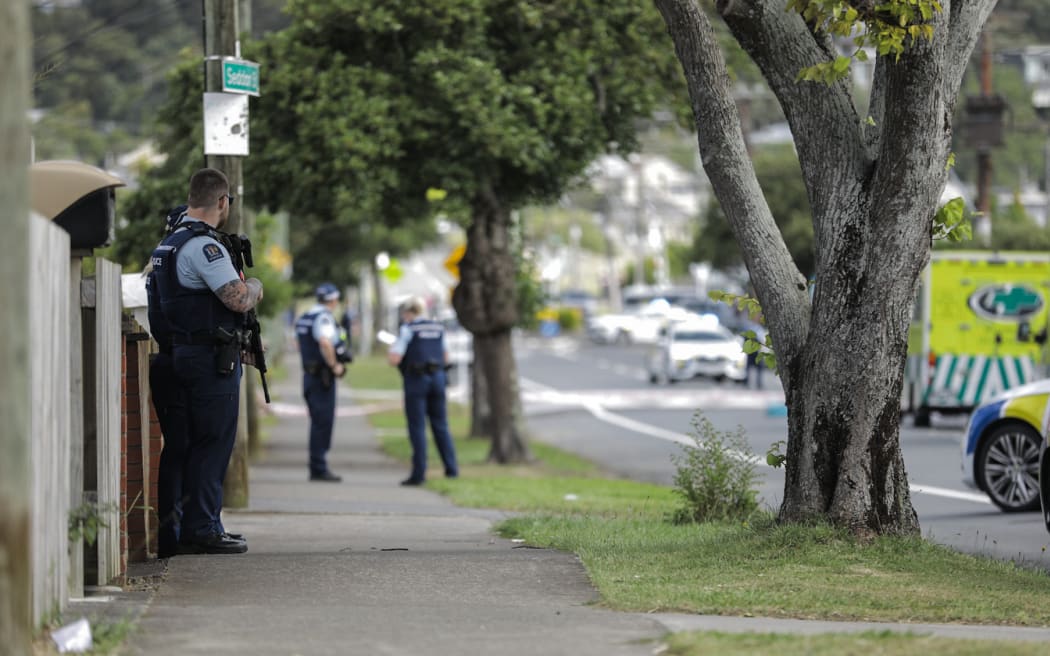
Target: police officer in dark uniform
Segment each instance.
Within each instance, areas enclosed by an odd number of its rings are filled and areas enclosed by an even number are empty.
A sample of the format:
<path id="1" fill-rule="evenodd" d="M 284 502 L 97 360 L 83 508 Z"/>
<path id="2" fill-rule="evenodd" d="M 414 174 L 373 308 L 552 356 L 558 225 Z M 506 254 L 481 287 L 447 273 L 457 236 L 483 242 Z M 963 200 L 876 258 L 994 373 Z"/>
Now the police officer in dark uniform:
<path id="1" fill-rule="evenodd" d="M 412 450 L 412 469 L 409 477 L 401 482 L 402 485 L 415 486 L 425 483 L 427 456 L 426 423 L 428 418 L 437 448 L 443 462 L 446 477 L 455 478 L 459 474 L 454 447 L 448 427 L 446 401 L 446 365 L 448 361 L 448 352 L 445 345 L 444 328 L 441 324 L 424 318 L 425 305 L 422 299 L 414 296 L 401 306 L 402 322 L 397 339 L 388 352 L 388 362 L 400 369 L 403 379 L 404 404 Z"/>
<path id="2" fill-rule="evenodd" d="M 327 454 L 330 448 L 335 415 L 337 395 L 336 378 L 341 378 L 346 372 L 345 364 L 352 360 L 347 343 L 342 338 L 333 314 L 339 302 L 340 292 L 333 283 L 324 283 L 316 288 L 316 304 L 296 320 L 295 328 L 303 367 L 303 394 L 310 416 L 309 451 L 309 476 L 311 481 L 340 482 L 342 478 L 330 471 L 327 462 Z"/>
<path id="3" fill-rule="evenodd" d="M 159 460 L 157 510 L 159 519 L 158 534 L 158 557 L 167 558 L 176 555 L 179 541 L 179 531 L 182 513 L 182 494 L 183 468 L 188 442 L 188 416 L 185 393 L 179 384 L 174 373 L 171 329 L 161 309 L 155 271 L 149 271 L 146 280 L 148 319 L 151 334 L 158 347 L 158 352 L 150 356 L 149 379 L 152 403 L 163 435 L 163 446 Z M 168 215 L 167 232 L 182 219 L 187 206 L 179 206 Z"/>
<path id="4" fill-rule="evenodd" d="M 208 168 L 197 171 L 191 178 L 187 209 L 177 224 L 154 251 L 151 260 L 161 311 L 170 329 L 172 364 L 177 382 L 186 395 L 187 442 L 182 473 L 182 519 L 179 534 L 179 553 L 242 553 L 248 549 L 245 542 L 227 533 L 221 523 L 222 485 L 236 436 L 243 337 L 244 313 L 256 306 L 263 296 L 262 283 L 254 278 L 243 281 L 217 231 L 226 224 L 233 198 L 229 193 L 229 182 L 222 172 Z"/>

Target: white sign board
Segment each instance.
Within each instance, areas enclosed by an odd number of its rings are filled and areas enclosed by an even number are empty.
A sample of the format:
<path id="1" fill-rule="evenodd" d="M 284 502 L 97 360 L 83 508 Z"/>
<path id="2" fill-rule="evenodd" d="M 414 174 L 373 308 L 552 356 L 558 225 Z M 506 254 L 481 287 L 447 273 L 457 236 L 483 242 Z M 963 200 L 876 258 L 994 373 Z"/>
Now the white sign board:
<path id="1" fill-rule="evenodd" d="M 249 96 L 241 94 L 217 93 L 209 92 L 204 94 L 204 155 L 248 156 L 249 152 L 249 132 L 248 128 Z"/>

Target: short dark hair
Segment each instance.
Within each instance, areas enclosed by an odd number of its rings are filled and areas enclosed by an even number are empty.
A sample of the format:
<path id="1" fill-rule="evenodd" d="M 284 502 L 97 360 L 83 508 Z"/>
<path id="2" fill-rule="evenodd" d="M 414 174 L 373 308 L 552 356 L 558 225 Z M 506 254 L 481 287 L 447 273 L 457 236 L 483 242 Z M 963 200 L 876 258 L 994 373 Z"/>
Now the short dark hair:
<path id="1" fill-rule="evenodd" d="M 203 168 L 194 173 L 190 180 L 190 187 L 187 202 L 190 207 L 211 207 L 217 204 L 220 198 L 229 192 L 229 183 L 225 174 L 214 168 Z"/>

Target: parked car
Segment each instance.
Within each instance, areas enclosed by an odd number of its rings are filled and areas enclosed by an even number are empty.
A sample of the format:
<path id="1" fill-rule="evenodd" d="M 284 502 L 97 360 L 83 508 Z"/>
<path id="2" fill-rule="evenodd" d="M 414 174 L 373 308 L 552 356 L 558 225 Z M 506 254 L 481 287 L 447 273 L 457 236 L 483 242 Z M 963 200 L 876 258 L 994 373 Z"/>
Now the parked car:
<path id="1" fill-rule="evenodd" d="M 637 311 L 599 315 L 589 318 L 586 323 L 587 333 L 591 340 L 600 343 L 654 343 L 658 341 L 661 331 L 666 324 L 669 318 L 677 314 L 687 314 L 684 310 L 672 308 L 666 300 L 658 298 L 649 302 Z"/>
<path id="2" fill-rule="evenodd" d="M 742 339 L 720 324 L 714 315 L 692 315 L 687 319 L 668 322 L 658 344 L 646 357 L 646 366 L 650 382 L 654 384 L 671 383 L 701 377 L 712 378 L 719 381 L 730 380 L 743 383 L 747 381 L 747 357 L 743 350 Z"/>
<path id="3" fill-rule="evenodd" d="M 1040 509 L 1040 481 L 1050 487 L 1050 473 L 1040 477 L 1040 470 L 1048 471 L 1045 437 L 1050 419 L 1050 379 L 1044 379 L 1011 389 L 976 407 L 971 414 L 961 443 L 963 480 L 969 485 L 986 493 L 994 504 L 1005 512 L 1033 511 Z M 1050 494 L 1043 493 L 1046 500 L 1050 503 Z"/>

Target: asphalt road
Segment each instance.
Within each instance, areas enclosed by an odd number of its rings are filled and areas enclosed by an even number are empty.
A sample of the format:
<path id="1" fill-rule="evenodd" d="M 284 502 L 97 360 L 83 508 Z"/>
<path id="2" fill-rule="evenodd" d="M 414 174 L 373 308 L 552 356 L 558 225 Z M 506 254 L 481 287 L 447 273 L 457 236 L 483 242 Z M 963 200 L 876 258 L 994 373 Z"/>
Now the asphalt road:
<path id="1" fill-rule="evenodd" d="M 776 379 L 766 372 L 762 390 L 748 389 L 738 384 L 698 381 L 658 387 L 650 384 L 643 365 L 646 346 L 595 345 L 583 340 L 526 338 L 517 343 L 516 352 L 529 428 L 546 441 L 596 461 L 611 472 L 632 479 L 671 485 L 675 471 L 671 456 L 681 453 L 680 442 L 688 442 L 697 409 L 720 431 L 743 430 L 751 450 L 764 461 L 757 469 L 761 502 L 775 509 L 783 495 L 783 472 L 765 465 L 763 456 L 773 443 L 787 438 L 787 426 L 782 411 L 783 394 Z M 958 418 L 935 419 L 933 428 L 916 429 L 906 420 L 901 429 L 901 445 L 922 530 L 928 538 L 967 552 L 1009 559 L 1050 571 L 1050 556 L 1045 552 L 1050 542 L 1039 513 L 1003 514 L 981 494 L 965 486 L 961 480 L 959 439 L 965 423 Z"/>

